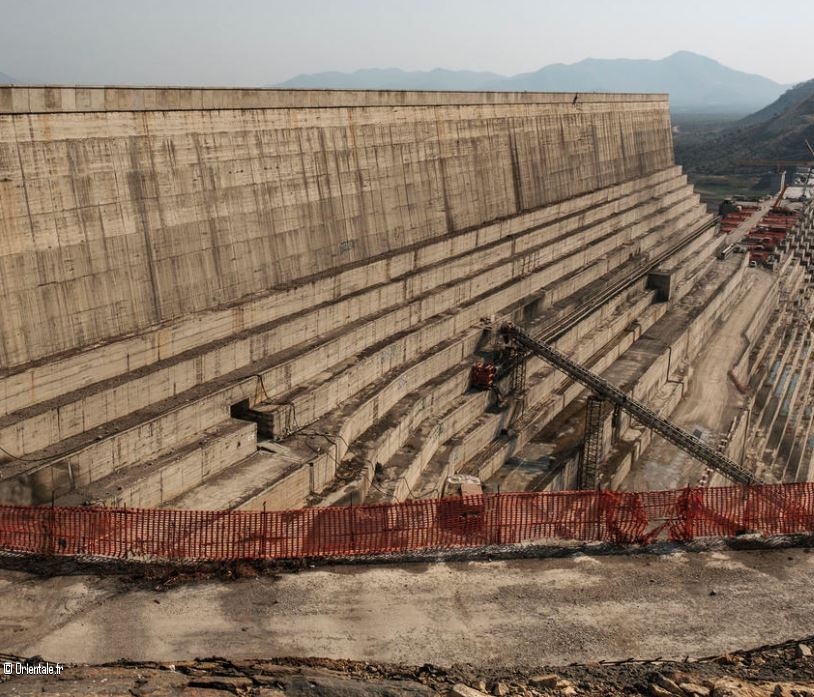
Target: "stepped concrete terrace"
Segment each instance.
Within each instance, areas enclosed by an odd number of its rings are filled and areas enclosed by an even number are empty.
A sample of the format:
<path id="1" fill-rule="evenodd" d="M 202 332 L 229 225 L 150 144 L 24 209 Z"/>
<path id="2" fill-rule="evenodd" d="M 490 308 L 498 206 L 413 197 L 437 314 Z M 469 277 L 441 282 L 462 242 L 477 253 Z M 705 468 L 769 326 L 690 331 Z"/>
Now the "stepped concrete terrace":
<path id="1" fill-rule="evenodd" d="M 759 367 L 772 356 L 796 375 L 792 389 L 759 403 L 761 436 L 743 424 L 736 438 L 762 468 L 766 457 L 784 459 L 787 478 L 807 478 L 812 454 L 792 437 L 810 431 L 808 333 L 780 330 L 789 293 L 800 296 L 810 279 L 802 263 L 809 252 L 802 224 L 775 280 L 761 283 L 742 257 L 715 260 L 724 237 L 674 161 L 667 98 L 659 95 L 491 93 L 16 87 L 0 87 L 0 503 L 197 508 L 279 508 L 397 500 L 438 495 L 448 474 L 465 472 L 504 488 L 574 487 L 585 393 L 536 358 L 529 359 L 523 394 L 476 391 L 469 382 L 472 363 L 496 356 L 494 328 L 508 318 L 540 334 L 560 323 L 557 346 L 669 414 L 680 401 L 694 362 L 752 285 L 766 286 L 766 299 L 737 367 L 761 396 L 772 386 Z M 650 438 L 626 421 L 606 465 L 605 484 L 620 487 Z"/>

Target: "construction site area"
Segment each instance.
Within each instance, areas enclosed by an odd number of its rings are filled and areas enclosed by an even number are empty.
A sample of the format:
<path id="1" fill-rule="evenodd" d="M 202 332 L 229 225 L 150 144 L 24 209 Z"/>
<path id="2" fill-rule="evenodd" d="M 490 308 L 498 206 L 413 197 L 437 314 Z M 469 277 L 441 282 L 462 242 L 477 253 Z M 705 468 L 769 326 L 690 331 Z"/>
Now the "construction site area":
<path id="1" fill-rule="evenodd" d="M 574 105 L 565 95 L 62 89 L 9 88 L 0 96 L 3 297 L 0 501 L 9 504 L 97 505 L 181 509 L 278 509 L 438 497 L 449 474 L 472 475 L 493 491 L 593 488 L 663 489 L 693 485 L 706 473 L 706 463 L 651 441 L 651 431 L 608 401 L 588 400 L 589 390 L 536 355 L 515 359 L 499 335 L 500 325 L 511 322 L 670 419 L 766 483 L 811 480 L 811 390 L 808 270 L 813 212 L 797 197 L 736 206 L 718 223 L 674 164 L 666 97 L 585 95 Z M 492 367 L 492 378 L 478 380 L 478 363 Z M 586 452 L 585 419 L 597 437 Z"/>
<path id="2" fill-rule="evenodd" d="M 811 353 L 814 168 L 799 167 L 767 199 L 728 201 L 710 212 L 675 161 L 667 95 L 646 94 L 0 87 L 0 553 L 18 566 L 0 571 L 2 652 L 80 663 L 187 660 L 214 655 L 310 657 L 410 664 L 529 665 L 720 654 L 811 634 L 810 558 L 803 549 L 682 551 L 682 543 L 814 534 L 814 357 Z M 278 579 L 263 574 L 225 586 L 216 581 L 153 598 L 149 589 L 127 590 L 94 566 L 93 577 L 44 579 L 19 560 L 163 562 L 350 560 L 357 557 L 577 544 L 671 545 L 667 557 L 582 554 L 558 560 L 421 562 L 427 566 L 333 567 Z M 248 681 L 223 688 L 185 683 L 160 694 L 321 694 Z M 718 632 L 715 626 L 746 609 L 755 608 L 749 622 Z M 404 694 L 440 694 L 450 687 L 425 683 Z M 551 612 L 512 620 L 533 605 Z M 554 681 L 539 692 L 575 693 Z"/>

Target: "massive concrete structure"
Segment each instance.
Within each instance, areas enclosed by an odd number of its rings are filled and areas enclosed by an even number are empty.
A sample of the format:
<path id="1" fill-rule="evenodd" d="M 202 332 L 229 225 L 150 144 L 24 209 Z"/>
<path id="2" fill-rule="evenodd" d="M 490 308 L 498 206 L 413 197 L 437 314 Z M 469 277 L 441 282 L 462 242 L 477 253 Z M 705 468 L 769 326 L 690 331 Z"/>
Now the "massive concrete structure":
<path id="1" fill-rule="evenodd" d="M 0 500 L 16 502 L 113 503 L 131 506 L 274 507 L 432 495 L 448 473 L 466 471 L 488 479 L 544 425 L 555 423 L 581 390 L 531 360 L 521 400 L 469 390 L 469 368 L 484 347 L 483 318 L 512 317 L 531 326 L 569 318 L 559 343 L 597 370 L 617 370 L 627 389 L 646 399 L 674 382 L 676 369 L 692 361 L 715 325 L 749 284 L 742 256 L 713 267 L 717 240 L 712 218 L 674 164 L 667 101 L 660 95 L 359 92 L 0 87 Z M 573 458 L 563 457 L 547 485 L 573 485 Z"/>

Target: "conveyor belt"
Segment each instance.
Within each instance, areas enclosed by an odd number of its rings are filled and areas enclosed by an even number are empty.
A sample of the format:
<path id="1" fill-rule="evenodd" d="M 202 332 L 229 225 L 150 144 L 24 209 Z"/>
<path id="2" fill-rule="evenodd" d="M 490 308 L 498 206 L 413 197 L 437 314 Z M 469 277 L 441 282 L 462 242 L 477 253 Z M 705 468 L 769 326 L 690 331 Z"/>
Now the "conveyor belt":
<path id="1" fill-rule="evenodd" d="M 758 479 L 746 469 L 705 444 L 694 436 L 664 419 L 645 405 L 626 394 L 603 378 L 575 362 L 550 345 L 534 339 L 514 325 L 507 323 L 501 327 L 501 333 L 507 341 L 513 342 L 545 360 L 577 382 L 594 391 L 597 395 L 614 403 L 644 425 L 711 468 L 736 482 L 747 484 L 761 483 Z"/>

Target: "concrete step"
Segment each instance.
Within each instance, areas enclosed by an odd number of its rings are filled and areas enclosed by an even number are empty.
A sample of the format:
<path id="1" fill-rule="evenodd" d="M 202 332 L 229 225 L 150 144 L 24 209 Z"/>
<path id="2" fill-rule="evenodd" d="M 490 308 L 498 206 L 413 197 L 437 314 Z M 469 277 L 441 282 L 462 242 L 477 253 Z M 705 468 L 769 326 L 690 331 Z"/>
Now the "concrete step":
<path id="1" fill-rule="evenodd" d="M 186 443 L 155 459 L 117 472 L 58 499 L 57 504 L 66 506 L 88 504 L 138 508 L 149 508 L 156 507 L 196 487 L 208 478 L 212 477 L 256 452 L 256 428 L 253 424 L 232 419 L 204 431 Z"/>
<path id="2" fill-rule="evenodd" d="M 468 314 L 457 313 L 440 318 L 433 328 L 435 339 L 430 335 L 424 343 L 427 348 L 438 341 L 439 337 L 459 334 L 459 324 L 470 324 L 469 315 L 489 314 L 501 306 L 499 292 L 492 296 L 499 274 L 491 278 L 488 272 L 481 270 L 461 287 L 445 288 L 431 294 L 432 299 L 441 299 L 441 305 L 426 306 L 425 300 L 418 300 L 409 307 L 383 314 L 374 321 L 359 322 L 353 331 L 340 330 L 332 341 L 318 341 L 312 350 L 290 352 L 292 357 L 287 361 L 279 362 L 280 356 L 264 360 L 264 365 L 274 365 L 258 383 L 268 398 L 268 391 L 279 394 L 281 385 L 301 384 L 310 377 L 319 377 L 320 371 L 316 367 L 344 360 L 385 337 L 392 337 L 394 329 L 414 321 L 413 314 L 417 309 L 419 321 L 422 314 L 433 316 L 442 311 L 448 311 L 463 299 L 469 299 Z M 120 432 L 123 425 L 109 422 L 88 431 L 84 408 L 89 404 L 83 401 L 78 412 L 65 408 L 60 413 L 74 414 L 66 423 L 83 424 L 85 429 L 75 436 L 76 445 L 63 438 L 61 446 L 70 445 L 73 452 L 69 465 L 91 470 L 87 460 L 92 452 L 111 447 L 108 441 L 108 431 Z M 257 392 L 257 375 L 263 375 L 263 367 L 254 364 L 218 380 L 235 385 L 229 393 L 240 392 L 245 399 Z M 327 412 L 341 400 L 342 391 L 337 395 L 335 387 L 329 384 L 321 388 L 326 399 L 314 401 L 306 395 L 304 404 L 296 405 L 300 426 L 309 423 L 315 414 L 308 415 L 307 404 Z M 556 275 L 565 276 L 573 264 L 571 260 L 584 263 L 584 251 L 552 264 L 559 269 Z M 58 496 L 66 492 L 62 465 L 50 472 L 54 485 L 54 491 Z M 198 386 L 164 402 L 196 399 L 189 392 L 201 394 L 208 392 L 208 385 Z M 115 401 L 151 400 L 159 394 L 150 394 L 148 398 L 141 392 L 132 394 L 126 391 L 118 395 Z M 113 462 L 105 472 L 82 475 L 83 481 L 92 481 L 129 462 Z M 348 393 L 365 382 L 358 379 L 350 380 L 345 372 L 344 392 Z M 28 421 L 15 426 L 15 433 L 21 441 L 30 442 L 25 438 L 26 428 L 33 423 Z M 512 293 L 519 297 L 524 294 L 522 282 L 510 281 L 506 288 L 513 287 Z M 58 455 L 45 448 L 32 454 L 34 459 L 46 459 Z M 240 400 L 231 394 L 225 398 L 218 398 L 220 402 L 234 403 Z M 63 435 L 71 429 L 60 423 L 58 430 Z M 551 269 L 537 271 L 538 276 L 552 274 Z M 477 306 L 478 302 L 485 302 L 489 305 L 481 311 Z M 137 412 L 125 421 L 136 421 L 140 418 Z M 153 401 L 149 411 L 155 412 L 156 402 Z M 41 479 L 48 485 L 48 472 Z M 100 413 L 110 415 L 108 411 L 101 409 Z M 411 340 L 410 344 L 415 351 L 415 345 Z M 91 445 L 81 446 L 82 441 Z M 219 372 L 217 366 L 212 374 Z M 208 371 L 202 367 L 203 375 Z"/>
<path id="3" fill-rule="evenodd" d="M 325 370 L 311 380 L 302 382 L 291 392 L 245 407 L 244 414 L 260 424 L 261 431 L 266 437 L 281 438 L 294 429 L 304 427 L 334 409 L 339 404 L 401 362 L 414 360 L 419 351 L 427 350 L 444 332 L 438 330 L 439 311 L 448 308 L 446 304 L 429 313 L 422 306 L 421 315 L 428 314 L 428 319 L 413 323 L 408 331 L 383 336 L 378 343 L 363 348 L 358 354 L 338 357 L 338 363 L 325 366 Z M 552 277 L 551 287 L 558 285 L 556 279 L 570 278 L 569 288 L 573 288 L 582 278 L 567 273 L 569 266 L 582 266 L 587 258 L 598 258 L 609 249 L 615 249 L 629 234 L 629 225 L 612 228 L 606 235 L 587 241 L 583 238 L 596 234 L 596 230 L 585 228 L 570 231 L 560 239 L 556 251 L 559 258 L 553 260 L 553 244 L 548 240 L 523 251 L 526 256 L 515 264 L 522 270 L 507 274 L 507 278 L 515 278 L 523 273 L 546 270 Z M 639 234 L 645 235 L 656 222 L 665 220 L 667 215 L 677 215 L 675 208 L 664 207 L 646 217 L 637 208 Z M 487 296 L 492 289 L 487 283 L 479 287 L 471 286 L 465 293 L 455 292 L 472 304 L 477 297 Z M 474 273 L 473 277 L 484 277 L 492 270 L 506 266 L 505 260 L 490 259 Z M 606 269 L 598 267 L 588 281 Z M 538 251 L 547 249 L 548 256 L 539 256 Z"/>
<path id="4" fill-rule="evenodd" d="M 49 448 L 33 455 L 40 462 L 18 461 L 5 465 L 0 471 L 0 501 L 7 503 L 43 504 L 66 495 L 78 488 L 87 486 L 117 472 L 155 458 L 187 444 L 208 429 L 216 426 L 228 418 L 227 399 L 217 396 L 204 400 L 191 399 L 172 403 L 160 402 L 141 412 L 136 413 L 123 423 L 109 425 L 67 440 L 60 445 L 69 451 L 66 456 Z"/>
<path id="5" fill-rule="evenodd" d="M 432 416 L 424 420 L 400 449 L 385 464 L 380 475 L 376 480 L 377 487 L 370 490 L 367 501 L 371 503 L 394 501 L 400 501 L 413 497 L 415 487 L 421 478 L 421 474 L 440 446 L 480 416 L 490 401 L 490 396 L 487 392 L 471 391 L 454 400 L 442 414 Z"/>
<path id="6" fill-rule="evenodd" d="M 270 448 L 272 452 L 261 449 L 208 479 L 189 491 L 163 503 L 162 508 L 197 510 L 222 510 L 240 508 L 263 509 L 262 494 L 270 492 L 266 510 L 281 510 L 303 506 L 309 492 L 309 477 L 308 466 L 299 462 L 299 458 L 291 455 L 279 444 L 263 443 L 262 448 Z"/>
<path id="7" fill-rule="evenodd" d="M 810 360 L 801 379 L 802 386 L 798 392 L 797 398 L 790 409 L 789 421 L 778 448 L 777 455 L 778 460 L 783 464 L 783 472 L 779 480 L 786 482 L 809 481 L 808 467 L 802 467 L 800 458 L 803 447 L 807 441 L 812 427 L 812 416 L 811 411 L 808 407 L 814 385 L 814 367 Z"/>
<path id="8" fill-rule="evenodd" d="M 344 460 L 368 463 L 367 467 L 349 481 L 336 482 L 339 486 L 331 487 L 320 496 L 319 505 L 341 505 L 352 500 L 357 502 L 367 499 L 371 489 L 375 462 L 384 463 L 386 468 L 391 459 L 424 424 L 436 421 L 458 399 L 469 390 L 471 368 L 474 358 L 470 356 L 463 361 L 437 376 L 401 399 L 374 424 L 353 442 Z M 383 490 L 379 482 L 384 472 L 380 472 L 376 480 L 376 486 Z"/>
<path id="9" fill-rule="evenodd" d="M 206 335 L 204 328 L 213 318 L 202 317 L 187 332 L 206 339 L 184 351 L 173 352 L 174 346 L 187 346 L 190 337 L 180 333 L 158 349 L 158 360 L 148 360 L 156 348 L 144 340 L 138 355 L 127 355 L 120 373 L 91 385 L 97 370 L 75 368 L 51 398 L 47 384 L 31 385 L 10 377 L 14 387 L 3 384 L 3 407 L 9 411 L 0 418 L 0 444 L 19 455 L 29 454 L 100 425 L 125 416 L 152 403 L 175 396 L 203 382 L 226 375 L 244 366 L 276 355 L 314 338 L 314 326 L 324 338 L 333 331 L 346 332 L 350 323 L 436 292 L 440 284 L 478 275 L 479 270 L 498 259 L 511 260 L 518 240 L 525 238 L 546 240 L 544 229 L 518 229 L 506 224 L 504 232 L 479 244 L 451 246 L 429 241 L 410 255 L 413 265 L 401 274 L 372 275 L 368 283 L 337 282 L 331 293 L 315 294 L 313 303 L 304 303 L 297 297 L 289 298 L 289 314 L 284 314 L 279 299 L 264 313 L 249 313 L 241 322 L 251 326 L 236 334 L 231 321 L 211 326 L 214 337 Z M 674 176 L 665 182 L 658 178 L 641 182 L 633 191 L 619 198 L 621 210 L 637 210 L 652 190 L 686 195 L 682 177 Z M 612 209 L 616 199 L 584 212 L 573 212 L 545 223 L 551 237 L 573 231 L 588 220 L 599 222 Z M 17 393 L 38 394 L 35 404 L 25 402 Z M 279 395 L 279 380 L 268 380 Z M 259 320 L 270 315 L 275 318 L 272 322 Z M 228 328 L 228 336 L 220 336 Z"/>
<path id="10" fill-rule="evenodd" d="M 811 481 L 810 463 L 804 456 L 808 442 L 814 426 L 814 409 L 811 405 L 812 392 L 814 388 L 814 361 L 809 361 L 806 373 L 804 389 L 800 391 L 796 408 L 797 414 L 797 428 L 787 434 L 788 442 L 787 468 L 784 477 L 784 481 Z"/>
<path id="11" fill-rule="evenodd" d="M 339 328 L 328 342 L 324 336 L 309 346 L 274 355 L 232 373 L 222 374 L 224 366 L 235 365 L 235 356 L 197 357 L 195 380 L 209 381 L 163 401 L 152 401 L 164 387 L 146 397 L 137 390 L 138 399 L 147 399 L 151 406 L 143 413 L 134 411 L 124 424 L 108 421 L 88 431 L 85 410 L 92 401 L 81 401 L 59 412 L 68 415 L 54 427 L 60 434 L 84 427 L 74 440 L 63 439 L 58 445 L 72 448 L 69 457 L 32 467 L 18 463 L 6 469 L 14 480 L 8 484 L 13 488 L 24 480 L 35 480 L 31 490 L 46 490 L 50 499 L 50 490 L 64 496 L 72 487 L 86 485 L 163 450 L 174 441 L 204 429 L 223 418 L 223 410 L 240 400 L 256 396 L 258 386 L 285 397 L 285 388 L 313 381 L 323 398 L 315 401 L 312 394 L 303 394 L 303 401 L 313 404 L 311 418 L 321 411 L 328 413 L 345 398 L 377 378 L 383 366 L 368 365 L 368 376 L 353 370 L 349 359 L 393 337 L 393 329 L 420 325 L 423 318 L 439 318 L 420 341 L 409 328 L 404 340 L 417 358 L 416 369 L 424 381 L 428 378 L 420 351 L 432 349 L 443 336 L 457 336 L 480 318 L 515 303 L 543 284 L 542 279 L 569 278 L 593 256 L 631 237 L 630 229 L 617 230 L 612 224 L 597 243 L 583 213 L 579 218 L 586 244 L 564 259 L 550 262 L 533 247 L 525 262 L 512 259 L 467 277 L 465 281 L 438 286 L 409 305 Z M 365 430 L 389 404 L 377 395 L 368 399 L 346 418 L 341 437 L 348 442 Z M 312 487 L 320 490 L 334 477 L 336 452 L 313 468 Z M 643 237 L 670 211 L 655 208 L 641 227 Z M 332 380 L 321 368 L 326 365 L 345 366 Z M 33 453 L 34 459 L 59 457 L 47 448 Z M 129 403 L 129 391 L 116 392 L 115 403 Z M 257 335 L 240 338 L 252 347 L 246 349 L 252 356 Z M 393 365 L 402 365 L 408 353 L 394 354 Z M 642 217 L 641 207 L 633 206 L 624 215 Z M 676 190 L 676 200 L 686 201 L 686 192 Z M 14 432 L 24 440 L 26 425 Z M 525 230 L 512 243 L 533 233 Z M 395 401 L 400 397 L 396 390 L 389 399 Z M 304 416 L 300 426 L 310 423 Z M 35 420 L 24 424 L 43 425 Z M 388 350 L 382 343 L 379 351 Z"/>
<path id="12" fill-rule="evenodd" d="M 792 406 L 795 402 L 802 383 L 802 378 L 810 359 L 811 345 L 803 341 L 803 336 L 798 336 L 797 345 L 790 363 L 790 368 L 788 378 L 783 386 L 779 386 L 776 396 L 777 402 L 777 408 L 766 445 L 767 449 L 771 450 L 775 460 L 777 448 L 792 415 Z"/>
<path id="13" fill-rule="evenodd" d="M 715 283 L 708 282 L 697 300 L 700 308 L 709 308 L 713 318 L 686 306 L 683 320 L 673 315 L 664 316 L 664 304 L 652 306 L 651 310 L 662 310 L 652 314 L 649 321 L 642 315 L 644 335 L 634 344 L 622 334 L 612 333 L 606 346 L 597 348 L 592 356 L 581 358 L 579 346 L 575 351 L 576 359 L 633 394 L 646 401 L 660 389 L 667 374 L 663 358 L 669 351 L 669 346 L 684 336 L 698 331 L 695 325 L 714 326 L 716 314 L 727 312 L 727 307 L 715 302 L 711 307 L 705 303 L 721 298 L 721 289 L 730 287 L 739 277 L 736 268 L 732 276 L 720 275 Z M 577 432 L 581 425 L 582 414 L 575 414 L 569 422 L 567 409 L 559 414 L 583 389 L 578 385 L 571 385 L 563 395 L 563 399 L 546 407 L 547 401 L 530 400 L 542 405 L 543 410 L 557 419 L 566 418 L 564 422 L 557 420 L 551 434 L 552 443 L 562 450 L 563 466 L 573 459 L 573 451 L 579 444 L 578 437 L 569 445 L 566 439 L 558 445 L 552 442 L 563 437 L 565 431 Z M 464 473 L 479 474 L 486 481 L 496 472 L 477 458 L 463 469 Z M 519 446 L 523 445 L 529 428 L 520 427 L 515 437 Z M 548 472 L 550 483 L 556 480 L 556 472 Z M 654 343 L 653 336 L 663 335 L 667 338 Z M 529 417 L 539 424 L 544 424 L 546 420 Z M 567 487 L 575 485 L 572 481 L 559 483 Z M 544 369 L 539 373 L 544 376 L 553 374 Z M 550 396 L 552 387 L 547 387 L 543 392 Z M 500 474 L 491 483 L 502 481 Z M 588 344 L 587 337 L 580 345 Z M 704 340 L 697 340 L 696 345 L 702 344 Z"/>
<path id="14" fill-rule="evenodd" d="M 654 293 L 638 287 L 635 292 L 621 294 L 607 305 L 604 312 L 593 315 L 576 326 L 557 343 L 569 348 L 576 360 L 602 371 L 611 360 L 631 344 L 635 337 L 625 330 L 633 318 L 643 323 L 645 329 L 661 316 L 651 304 Z M 451 436 L 433 455 L 418 478 L 415 488 L 426 494 L 440 491 L 445 476 L 457 472 L 483 476 L 481 455 L 499 432 L 510 425 L 510 412 L 501 412 L 496 414 L 480 414 Z M 583 390 L 540 360 L 533 357 L 528 360 L 527 371 L 526 409 L 532 413 L 539 404 L 546 402 L 555 390 L 560 393 L 556 402 L 558 410 L 571 402 Z M 488 471 L 487 478 L 494 474 Z"/>
<path id="15" fill-rule="evenodd" d="M 362 403 L 357 398 L 345 403 L 327 417 L 317 422 L 314 429 L 338 435 L 342 447 L 338 446 L 314 463 L 312 482 L 317 492 L 322 491 L 332 480 L 338 463 L 342 460 L 349 444 L 365 430 L 376 421 L 383 408 L 387 408 L 378 397 L 369 397 L 363 391 L 362 395 L 367 400 Z M 458 327 L 473 326 L 480 317 L 488 316 L 512 304 L 503 304 L 500 300 L 500 290 L 492 284 L 484 283 L 484 292 L 476 296 L 471 295 L 458 309 L 456 313 L 449 316 L 449 320 Z M 513 279 L 500 286 L 506 289 L 505 297 L 510 293 L 519 297 L 527 296 L 522 291 L 523 282 Z M 576 262 L 575 267 L 584 262 L 586 253 L 581 251 L 567 258 L 564 263 Z M 562 268 L 559 277 L 572 288 L 570 281 L 574 278 Z M 598 268 L 598 276 L 607 271 L 607 266 Z M 461 331 L 438 332 L 440 337 L 450 333 L 456 334 Z M 298 417 L 297 422 L 302 426 L 302 422 Z M 536 273 L 544 274 L 544 270 Z"/>
<path id="16" fill-rule="evenodd" d="M 580 288 L 574 288 L 574 275 L 562 274 L 562 283 L 567 285 L 573 291 L 578 291 Z M 578 268 L 585 262 L 585 252 L 581 251 L 574 256 L 574 268 Z M 598 266 L 594 274 L 598 277 L 605 271 L 607 271 L 607 267 Z M 484 294 L 487 297 L 492 295 L 494 290 L 493 287 L 490 291 Z M 477 299 L 469 300 L 470 303 L 475 303 Z M 618 231 L 610 234 L 613 235 L 619 235 Z M 302 420 L 298 418 L 298 423 L 302 423 Z M 298 407 L 297 414 L 300 414 L 300 409 Z M 484 315 L 484 311 L 481 311 L 480 315 Z M 324 385 L 321 389 L 325 389 Z M 489 314 L 487 311 L 485 314 Z M 296 402 L 296 397 L 294 401 Z"/>
<path id="17" fill-rule="evenodd" d="M 385 471 L 392 470 L 392 481 L 382 483 L 382 489 L 399 500 L 411 493 L 417 496 L 438 495 L 445 476 L 460 471 L 476 454 L 487 446 L 507 423 L 508 416 L 506 412 L 484 414 L 482 406 L 474 405 L 471 417 L 463 422 L 460 429 L 435 446 L 427 460 L 426 444 L 433 429 L 439 426 L 449 430 L 442 417 L 425 424 L 425 432 L 419 432 L 414 438 L 416 445 L 412 452 L 399 456 L 388 464 Z M 577 354 L 590 353 L 597 342 L 607 353 L 609 341 L 621 334 L 633 318 L 639 318 L 652 301 L 652 293 L 639 286 L 634 292 L 621 294 L 608 303 L 599 311 L 572 329 L 569 336 L 563 338 L 563 345 L 578 340 L 580 345 Z M 544 369 L 544 376 L 550 379 L 545 390 L 533 389 L 538 378 L 531 374 L 527 382 L 532 403 L 541 400 L 562 378 L 536 358 L 529 360 L 529 371 L 533 373 L 538 367 Z M 460 405 L 473 399 L 473 394 L 467 394 L 458 400 Z M 373 500 L 386 499 L 382 492 L 373 492 Z M 410 473 L 407 484 L 400 479 Z"/>
<path id="18" fill-rule="evenodd" d="M 437 449 L 418 477 L 414 487 L 417 496 L 434 498 L 441 495 L 446 477 L 450 475 L 464 471 L 471 459 L 493 442 L 502 430 L 510 426 L 513 408 L 496 413 L 483 413 L 462 427 Z"/>

